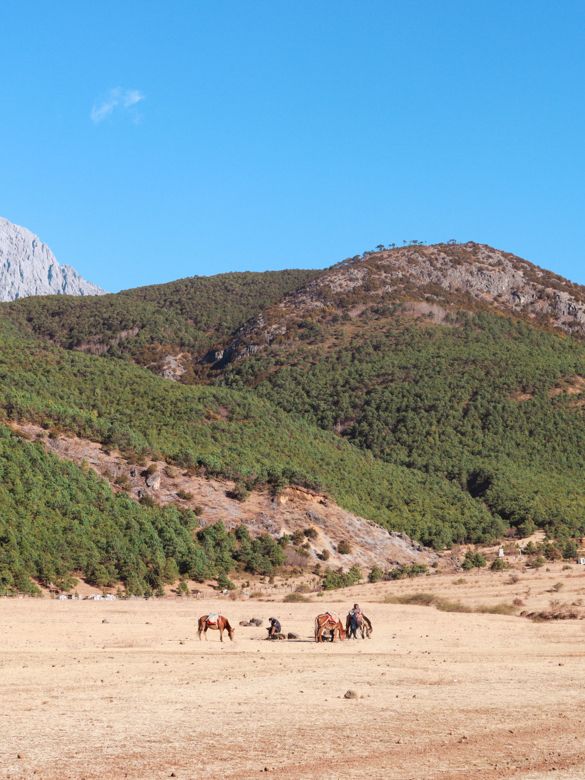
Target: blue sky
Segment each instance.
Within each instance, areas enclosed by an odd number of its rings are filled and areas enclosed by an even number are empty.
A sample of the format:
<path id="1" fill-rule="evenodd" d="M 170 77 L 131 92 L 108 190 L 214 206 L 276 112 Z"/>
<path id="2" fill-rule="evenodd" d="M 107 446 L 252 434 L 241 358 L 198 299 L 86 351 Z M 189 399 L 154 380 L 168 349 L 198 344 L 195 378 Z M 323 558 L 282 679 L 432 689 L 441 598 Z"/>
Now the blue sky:
<path id="1" fill-rule="evenodd" d="M 59 260 L 74 265 L 83 275 L 110 290 L 229 270 L 325 266 L 379 244 L 414 239 L 431 242 L 453 238 L 491 243 L 584 283 L 585 83 L 585 3 L 568 0 L 556 4 L 546 0 L 442 0 L 284 1 L 236 0 L 102 0 L 98 2 L 5 0 L 1 5 L 0 92 L 0 214 L 37 232 L 54 250 Z"/>

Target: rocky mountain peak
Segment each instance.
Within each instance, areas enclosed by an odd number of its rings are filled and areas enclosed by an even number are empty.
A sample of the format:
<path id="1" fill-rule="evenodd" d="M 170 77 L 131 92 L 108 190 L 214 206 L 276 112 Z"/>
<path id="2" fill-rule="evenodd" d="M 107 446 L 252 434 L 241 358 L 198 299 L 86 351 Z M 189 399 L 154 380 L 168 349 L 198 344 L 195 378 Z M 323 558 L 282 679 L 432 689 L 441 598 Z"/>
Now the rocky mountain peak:
<path id="1" fill-rule="evenodd" d="M 243 326 L 226 349 L 223 358 L 224 363 L 262 349 L 277 339 L 282 339 L 303 320 L 319 319 L 331 312 L 355 318 L 367 313 L 370 306 L 399 306 L 404 313 L 422 311 L 421 307 L 440 308 L 443 314 L 449 309 L 491 308 L 547 326 L 557 328 L 585 338 L 585 288 L 514 255 L 483 244 L 469 242 L 464 244 L 415 245 L 370 252 L 342 261 Z"/>
<path id="2" fill-rule="evenodd" d="M 49 247 L 30 231 L 0 217 L 0 301 L 10 301 L 29 296 L 58 294 L 79 296 L 88 295 L 99 295 L 105 293 L 102 289 L 82 278 L 73 267 L 59 264 Z"/>

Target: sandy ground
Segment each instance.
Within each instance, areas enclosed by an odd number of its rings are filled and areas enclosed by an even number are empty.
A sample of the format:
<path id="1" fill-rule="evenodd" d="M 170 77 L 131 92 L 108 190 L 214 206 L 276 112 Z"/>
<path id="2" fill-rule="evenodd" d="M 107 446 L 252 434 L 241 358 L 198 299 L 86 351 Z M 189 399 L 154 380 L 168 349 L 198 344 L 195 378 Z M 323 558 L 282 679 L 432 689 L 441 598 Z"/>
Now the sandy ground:
<path id="1" fill-rule="evenodd" d="M 385 595 L 426 590 L 475 603 L 510 600 L 515 593 L 530 590 L 544 603 L 551 585 L 564 578 L 564 598 L 573 599 L 585 586 L 585 576 L 577 566 L 566 572 L 558 565 L 554 571 L 523 575 L 519 583 L 507 584 L 506 574 L 467 575 L 457 585 L 452 575 L 338 591 L 302 604 L 181 600 L 110 602 L 61 602 L 53 600 L 0 599 L 0 777 L 58 779 L 255 778 L 273 774 L 290 778 L 500 779 L 585 778 L 585 620 L 535 623 L 521 617 L 440 612 L 433 608 L 381 603 Z M 373 639 L 318 645 L 311 638 L 314 615 L 328 607 L 342 612 L 357 595 L 374 624 Z M 235 641 L 221 644 L 215 631 L 206 643 L 197 641 L 194 618 L 210 609 L 220 610 L 237 625 L 242 618 L 280 616 L 284 629 L 300 633 L 300 641 L 265 642 L 265 628 L 237 627 Z M 344 699 L 347 689 L 357 691 L 358 699 Z"/>

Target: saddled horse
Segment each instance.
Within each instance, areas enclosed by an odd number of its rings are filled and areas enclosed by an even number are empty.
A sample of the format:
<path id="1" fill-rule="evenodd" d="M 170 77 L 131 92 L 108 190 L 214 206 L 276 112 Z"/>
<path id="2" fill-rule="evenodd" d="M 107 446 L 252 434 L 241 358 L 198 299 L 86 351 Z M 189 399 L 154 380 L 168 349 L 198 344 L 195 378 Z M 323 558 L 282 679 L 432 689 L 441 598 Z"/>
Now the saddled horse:
<path id="1" fill-rule="evenodd" d="M 325 641 L 324 636 L 325 632 L 331 632 L 331 641 L 335 641 L 336 634 L 340 641 L 346 639 L 346 631 L 338 615 L 328 612 L 318 615 L 315 619 L 315 642 L 321 642 Z"/>
<path id="2" fill-rule="evenodd" d="M 354 616 L 350 613 L 347 614 L 346 621 L 346 625 L 347 639 L 352 638 L 357 639 L 357 632 L 360 631 L 362 639 L 366 638 L 370 638 L 373 631 L 372 623 L 366 615 L 361 612 Z"/>
<path id="3" fill-rule="evenodd" d="M 231 641 L 233 641 L 233 636 L 235 631 L 231 626 L 227 618 L 219 614 L 214 614 L 210 613 L 200 617 L 198 621 L 198 636 L 201 641 L 201 634 L 205 633 L 205 639 L 207 639 L 206 633 L 208 629 L 219 630 L 220 640 L 223 643 L 223 632 L 226 630 Z"/>

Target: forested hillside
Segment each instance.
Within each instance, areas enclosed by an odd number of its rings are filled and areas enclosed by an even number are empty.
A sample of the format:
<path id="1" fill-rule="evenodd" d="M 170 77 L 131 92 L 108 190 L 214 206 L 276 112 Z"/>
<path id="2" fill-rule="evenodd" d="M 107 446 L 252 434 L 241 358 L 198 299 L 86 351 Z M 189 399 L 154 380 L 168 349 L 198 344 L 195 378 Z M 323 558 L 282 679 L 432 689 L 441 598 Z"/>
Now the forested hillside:
<path id="1" fill-rule="evenodd" d="M 6 420 L 32 421 L 51 431 L 68 431 L 122 451 L 129 460 L 160 459 L 197 472 L 234 479 L 243 491 L 262 488 L 276 493 L 287 483 L 321 490 L 346 509 L 439 548 L 463 541 L 486 541 L 507 532 L 525 534 L 540 526 L 562 541 L 585 534 L 585 343 L 581 337 L 585 302 L 584 289 L 498 250 L 472 244 L 386 250 L 351 259 L 323 272 L 295 271 L 196 278 L 94 299 L 32 298 L 0 307 L 0 412 Z M 32 512 L 20 534 L 17 520 L 5 520 L 10 544 L 25 544 L 36 523 Z M 139 553 L 143 564 L 162 549 L 152 534 L 153 545 Z M 113 497 L 105 510 L 126 523 Z M 187 565 L 166 548 L 162 551 L 184 572 Z M 65 555 L 60 577 L 74 562 Z M 93 551 L 78 568 L 89 571 Z M 110 574 L 124 572 L 120 557 Z M 159 371 L 181 381 L 173 383 L 156 375 Z M 4 452 L 8 469 L 11 449 L 5 440 Z M 169 355 L 179 370 L 167 371 Z M 143 570 L 140 587 L 151 581 Z M 161 517 L 154 508 L 149 524 Z M 26 572 L 39 572 L 29 561 Z"/>
<path id="2" fill-rule="evenodd" d="M 480 496 L 491 510 L 526 532 L 535 524 L 568 534 L 585 531 L 585 492 L 581 477 L 585 462 L 585 346 L 579 341 L 538 330 L 503 317 L 486 314 L 462 314 L 452 324 L 430 324 L 397 315 L 389 320 L 369 319 L 368 325 L 348 335 L 340 328 L 281 343 L 229 366 L 223 381 L 234 387 L 248 386 L 282 408 L 300 414 L 387 461 L 446 477 L 474 496 Z"/>
<path id="3" fill-rule="evenodd" d="M 49 428 L 72 431 L 83 437 L 120 449 L 130 458 L 160 457 L 185 468 L 199 469 L 202 473 L 226 476 L 245 483 L 248 488 L 265 485 L 276 491 L 284 484 L 298 484 L 324 491 L 347 509 L 393 529 L 402 530 L 425 542 L 443 546 L 456 539 L 490 537 L 501 529 L 501 522 L 456 485 L 405 467 L 382 462 L 296 415 L 292 416 L 250 392 L 210 387 L 192 387 L 166 381 L 125 361 L 90 356 L 53 347 L 39 340 L 24 339 L 5 325 L 0 342 L 0 408 L 8 419 L 30 420 Z"/>
<path id="4" fill-rule="evenodd" d="M 220 524 L 197 530 L 197 519 L 192 511 L 173 507 L 144 506 L 122 494 L 114 494 L 108 484 L 89 469 L 83 470 L 46 453 L 42 446 L 19 439 L 0 425 L 0 596 L 16 592 L 34 593 L 39 590 L 31 577 L 41 585 L 69 589 L 75 585 L 75 574 L 100 587 L 115 586 L 120 580 L 128 593 L 136 595 L 162 593 L 163 584 L 174 583 L 181 575 L 200 581 L 206 578 L 221 578 L 236 568 L 255 573 L 268 574 L 283 561 L 283 547 L 267 535 L 252 540 L 244 527 L 229 534 Z"/>
<path id="5" fill-rule="evenodd" d="M 27 298 L 2 306 L 2 312 L 24 332 L 40 336 L 64 348 L 128 358 L 155 371 L 163 370 L 167 356 L 179 357 L 180 369 L 177 375 L 184 381 L 194 381 L 194 364 L 201 355 L 226 339 L 247 320 L 282 298 L 286 294 L 311 280 L 319 272 L 308 270 L 286 270 L 260 273 L 231 273 L 209 277 L 193 277 L 166 284 L 134 289 L 117 294 L 82 299 L 66 296 L 51 296 Z"/>

